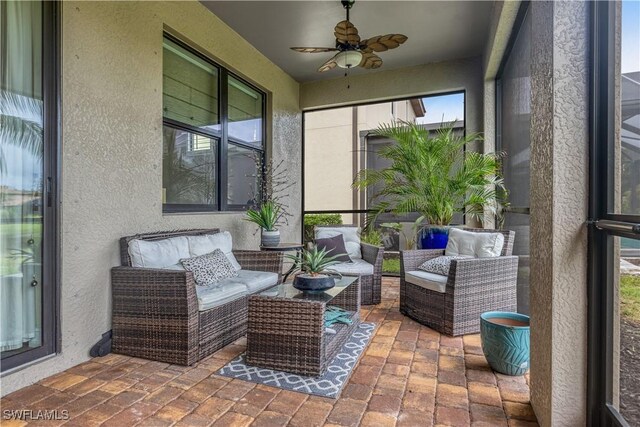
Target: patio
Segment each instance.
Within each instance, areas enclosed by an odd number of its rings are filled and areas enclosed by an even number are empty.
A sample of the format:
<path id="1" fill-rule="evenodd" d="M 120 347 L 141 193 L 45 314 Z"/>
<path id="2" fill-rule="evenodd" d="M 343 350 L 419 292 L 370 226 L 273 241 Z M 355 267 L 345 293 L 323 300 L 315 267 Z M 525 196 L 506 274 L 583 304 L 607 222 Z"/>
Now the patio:
<path id="1" fill-rule="evenodd" d="M 384 278 L 382 304 L 362 309 L 362 317 L 379 325 L 376 334 L 338 400 L 322 398 L 219 376 L 214 373 L 245 349 L 244 338 L 226 347 L 191 368 L 113 354 L 91 360 L 4 397 L 1 402 L 2 410 L 43 410 L 66 409 L 70 420 L 26 423 L 18 421 L 3 421 L 3 426 L 39 425 L 96 426 L 230 426 L 270 426 L 287 425 L 304 427 L 320 425 L 407 426 L 422 425 L 537 426 L 529 401 L 528 376 L 510 377 L 491 372 L 483 355 L 478 334 L 455 338 L 444 336 L 401 315 L 398 310 L 399 279 Z"/>

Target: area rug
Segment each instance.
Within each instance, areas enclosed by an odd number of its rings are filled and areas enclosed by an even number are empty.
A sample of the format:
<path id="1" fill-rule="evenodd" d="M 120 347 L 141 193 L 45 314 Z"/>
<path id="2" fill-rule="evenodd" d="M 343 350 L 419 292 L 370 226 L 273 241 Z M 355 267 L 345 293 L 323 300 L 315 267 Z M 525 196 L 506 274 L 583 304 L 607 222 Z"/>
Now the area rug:
<path id="1" fill-rule="evenodd" d="M 220 369 L 217 374 L 224 376 L 298 392 L 325 397 L 338 398 L 353 369 L 366 348 L 372 337 L 376 326 L 374 323 L 360 323 L 335 357 L 330 363 L 326 372 L 323 376 L 317 377 L 306 376 L 251 366 L 246 364 L 244 358 L 244 353 Z"/>

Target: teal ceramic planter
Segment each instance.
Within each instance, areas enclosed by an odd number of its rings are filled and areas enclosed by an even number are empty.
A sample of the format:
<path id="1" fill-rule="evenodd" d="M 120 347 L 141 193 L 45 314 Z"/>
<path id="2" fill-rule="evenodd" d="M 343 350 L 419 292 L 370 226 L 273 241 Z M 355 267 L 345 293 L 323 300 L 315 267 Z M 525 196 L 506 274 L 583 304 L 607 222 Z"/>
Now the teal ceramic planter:
<path id="1" fill-rule="evenodd" d="M 523 314 L 508 312 L 486 312 L 481 315 L 481 339 L 483 352 L 492 369 L 503 374 L 515 376 L 524 374 L 529 370 L 530 358 L 530 336 L 529 317 Z"/>

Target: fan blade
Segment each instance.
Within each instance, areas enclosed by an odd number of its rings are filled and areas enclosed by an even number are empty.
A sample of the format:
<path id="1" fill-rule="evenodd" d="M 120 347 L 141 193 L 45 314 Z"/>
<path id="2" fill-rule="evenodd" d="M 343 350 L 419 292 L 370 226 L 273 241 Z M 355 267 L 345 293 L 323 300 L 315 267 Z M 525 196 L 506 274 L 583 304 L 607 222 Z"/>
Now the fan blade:
<path id="1" fill-rule="evenodd" d="M 319 47 L 293 47 L 289 48 L 297 52 L 306 53 L 323 53 L 336 51 L 340 50 L 335 48 Z"/>
<path id="2" fill-rule="evenodd" d="M 323 64 L 318 70 L 320 72 L 324 72 L 332 69 L 336 67 L 337 65 L 337 63 L 335 59 L 336 57 L 334 56 Z"/>
<path id="3" fill-rule="evenodd" d="M 359 64 L 360 67 L 367 69 L 376 69 L 381 67 L 383 62 L 381 58 L 372 52 L 368 52 L 363 54 L 361 62 Z"/>
<path id="4" fill-rule="evenodd" d="M 360 37 L 357 29 L 350 21 L 344 20 L 337 24 L 334 30 L 334 35 L 339 43 L 345 44 L 358 45 L 360 42 Z"/>
<path id="5" fill-rule="evenodd" d="M 363 41 L 361 44 L 363 52 L 381 52 L 385 51 L 389 49 L 393 49 L 397 47 L 408 39 L 407 36 L 400 34 L 389 34 L 385 35 L 381 35 L 375 36 Z"/>

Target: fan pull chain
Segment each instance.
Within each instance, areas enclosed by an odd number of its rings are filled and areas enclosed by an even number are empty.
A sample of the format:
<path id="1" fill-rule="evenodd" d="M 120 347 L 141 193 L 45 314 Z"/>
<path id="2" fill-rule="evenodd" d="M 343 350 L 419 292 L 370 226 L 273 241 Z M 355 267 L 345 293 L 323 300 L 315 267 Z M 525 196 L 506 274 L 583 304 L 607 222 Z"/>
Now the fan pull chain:
<path id="1" fill-rule="evenodd" d="M 350 67 L 347 67 L 345 70 L 345 77 L 347 81 L 347 89 L 350 89 L 350 84 L 349 75 Z"/>

